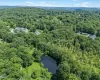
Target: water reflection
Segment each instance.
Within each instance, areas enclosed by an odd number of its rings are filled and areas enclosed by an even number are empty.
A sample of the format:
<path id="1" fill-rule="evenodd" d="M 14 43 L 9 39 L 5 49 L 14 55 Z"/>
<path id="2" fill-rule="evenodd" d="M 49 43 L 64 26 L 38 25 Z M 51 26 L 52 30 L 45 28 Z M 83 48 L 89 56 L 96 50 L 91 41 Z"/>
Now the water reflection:
<path id="1" fill-rule="evenodd" d="M 57 69 L 58 69 L 57 64 L 57 62 L 52 58 L 48 56 L 44 56 L 44 54 L 41 58 L 41 62 L 44 64 L 44 68 L 48 68 L 48 71 L 54 74 L 55 74 Z"/>

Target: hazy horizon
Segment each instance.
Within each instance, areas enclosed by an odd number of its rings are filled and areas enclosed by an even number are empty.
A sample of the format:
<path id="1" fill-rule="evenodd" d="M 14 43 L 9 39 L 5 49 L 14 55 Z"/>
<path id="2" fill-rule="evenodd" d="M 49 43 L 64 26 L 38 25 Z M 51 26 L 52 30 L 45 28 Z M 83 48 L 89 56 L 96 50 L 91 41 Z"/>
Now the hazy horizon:
<path id="1" fill-rule="evenodd" d="M 100 1 L 90 0 L 66 0 L 68 1 L 64 0 L 58 0 L 60 1 L 56 0 L 36 0 L 38 1 L 32 0 L 19 0 L 15 1 L 11 0 L 4 0 L 0 1 L 0 6 L 33 6 L 31 7 L 35 6 L 48 7 L 100 7 Z"/>

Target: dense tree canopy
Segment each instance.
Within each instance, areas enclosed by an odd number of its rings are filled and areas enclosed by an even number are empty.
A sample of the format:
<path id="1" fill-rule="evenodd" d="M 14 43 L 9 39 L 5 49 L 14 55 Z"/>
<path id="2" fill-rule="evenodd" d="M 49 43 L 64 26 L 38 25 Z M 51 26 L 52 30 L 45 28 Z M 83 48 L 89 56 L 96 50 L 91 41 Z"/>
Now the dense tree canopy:
<path id="1" fill-rule="evenodd" d="M 100 10 L 48 10 L 36 8 L 26 7 L 22 8 L 1 9 L 0 12 L 0 80 L 100 80 Z M 48 69 L 45 69 L 43 63 L 41 63 L 41 57 L 42 55 L 46 55 L 51 57 L 57 61 L 58 70 L 57 70 L 56 74 L 51 74 L 53 73 L 48 72 Z M 23 30 L 16 33 L 13 31 L 17 28 L 23 28 Z M 92 34 L 96 36 L 96 38 L 91 38 Z M 24 28 L 28 30 L 28 32 L 25 32 Z"/>

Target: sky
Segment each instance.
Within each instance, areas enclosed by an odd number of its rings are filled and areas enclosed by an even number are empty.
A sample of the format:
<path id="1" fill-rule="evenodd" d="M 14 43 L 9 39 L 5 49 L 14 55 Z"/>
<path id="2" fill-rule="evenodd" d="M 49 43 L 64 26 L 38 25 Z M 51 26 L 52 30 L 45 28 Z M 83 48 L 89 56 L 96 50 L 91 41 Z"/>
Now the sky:
<path id="1" fill-rule="evenodd" d="M 40 6 L 53 7 L 100 7 L 100 0 L 0 0 L 0 5 L 3 6 L 3 5 L 8 6 Z"/>

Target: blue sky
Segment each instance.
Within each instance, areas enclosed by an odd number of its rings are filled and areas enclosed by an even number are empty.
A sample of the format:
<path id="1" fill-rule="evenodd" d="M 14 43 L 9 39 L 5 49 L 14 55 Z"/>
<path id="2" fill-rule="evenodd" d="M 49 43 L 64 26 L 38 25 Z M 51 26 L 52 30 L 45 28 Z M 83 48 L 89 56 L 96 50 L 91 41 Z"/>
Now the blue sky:
<path id="1" fill-rule="evenodd" d="M 12 6 L 16 5 L 23 6 L 46 6 L 55 7 L 53 6 L 60 7 L 100 7 L 100 0 L 0 0 L 0 5 L 8 5 Z"/>

